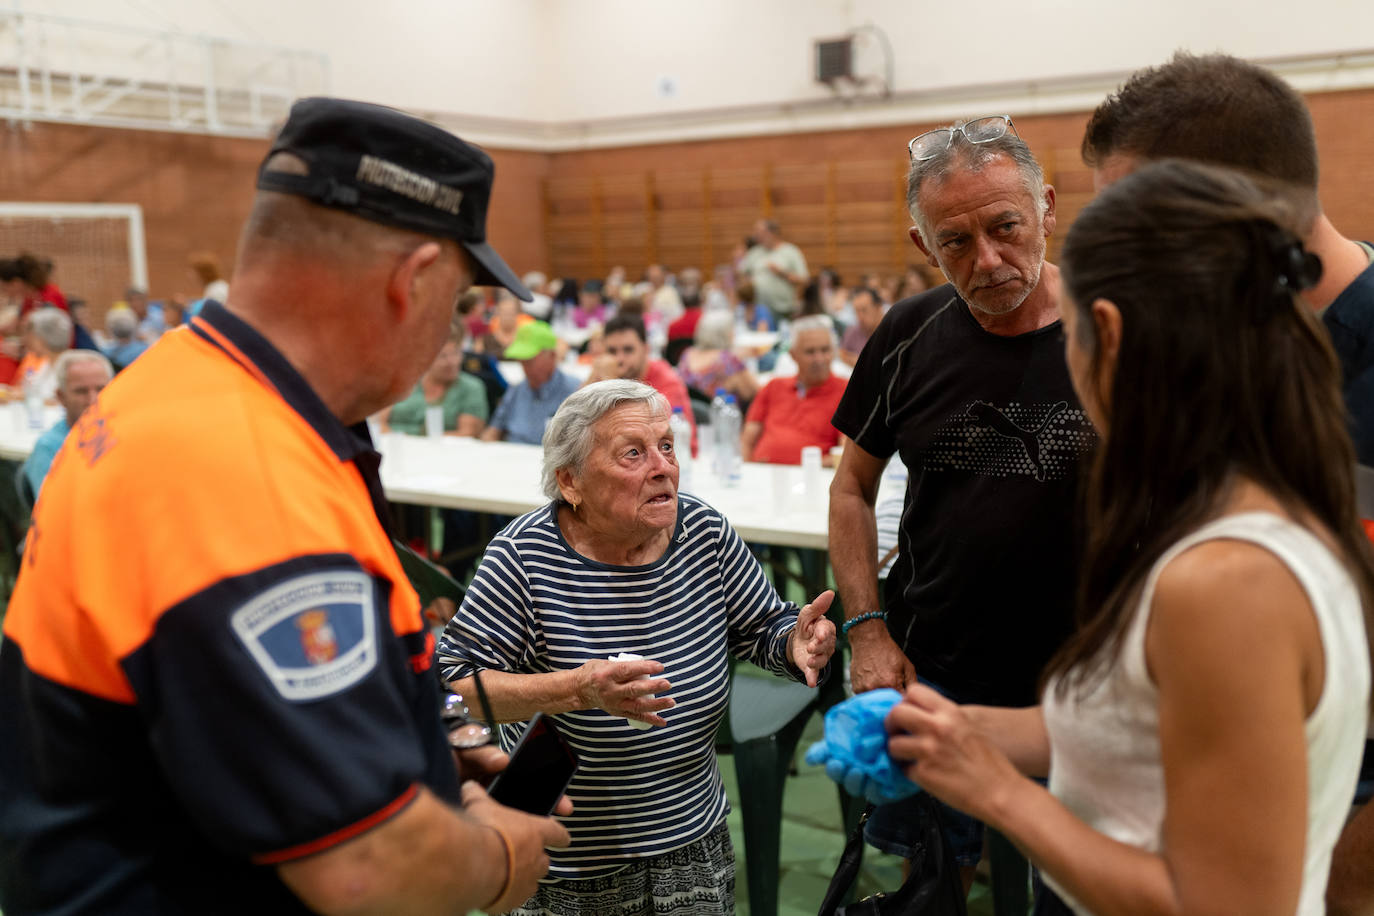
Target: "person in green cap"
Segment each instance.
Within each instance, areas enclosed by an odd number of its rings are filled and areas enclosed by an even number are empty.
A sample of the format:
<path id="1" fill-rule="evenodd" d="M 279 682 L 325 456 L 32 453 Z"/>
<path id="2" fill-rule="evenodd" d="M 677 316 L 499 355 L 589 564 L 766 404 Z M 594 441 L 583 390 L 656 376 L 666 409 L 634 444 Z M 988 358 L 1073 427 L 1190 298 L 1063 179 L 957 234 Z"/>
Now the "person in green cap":
<path id="1" fill-rule="evenodd" d="M 521 361 L 526 380 L 506 391 L 481 439 L 489 441 L 503 440 L 537 445 L 541 444 L 545 427 L 565 398 L 580 387 L 580 381 L 558 369 L 558 341 L 550 326 L 540 320 L 522 325 L 517 331 L 514 341 L 504 352 L 504 359 Z"/>

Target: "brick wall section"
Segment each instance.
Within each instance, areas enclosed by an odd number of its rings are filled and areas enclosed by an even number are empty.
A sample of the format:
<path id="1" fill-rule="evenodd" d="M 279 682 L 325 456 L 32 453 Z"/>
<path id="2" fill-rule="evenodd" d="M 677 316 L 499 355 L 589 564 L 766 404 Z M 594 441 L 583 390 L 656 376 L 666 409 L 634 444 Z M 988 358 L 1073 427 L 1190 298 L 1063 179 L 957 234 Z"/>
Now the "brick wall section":
<path id="1" fill-rule="evenodd" d="M 239 232 L 252 204 L 256 169 L 268 148 L 268 141 L 146 131 L 35 123 L 28 128 L 10 124 L 0 128 L 0 200 L 87 203 L 137 203 L 143 208 L 150 287 L 155 297 L 183 294 L 193 298 L 201 290 L 186 266 L 189 253 L 208 249 L 219 257 L 226 272 L 232 268 Z M 493 154 L 498 176 L 489 239 L 518 272 L 539 267 L 546 262 L 540 190 L 549 158 L 546 154 L 498 151 Z M 89 300 L 92 321 L 98 323 L 111 302 L 121 298 L 129 280 L 122 263 L 89 288 L 66 288 L 59 258 L 55 278 L 64 291 Z"/>
<path id="2" fill-rule="evenodd" d="M 852 278 L 858 270 L 896 271 L 919 255 L 904 234 L 909 221 L 901 201 L 906 140 L 934 124 L 638 146 L 551 154 L 493 150 L 498 173 L 488 237 L 517 272 L 540 268 L 558 275 L 595 276 L 620 263 L 636 275 L 651 258 L 675 268 L 721 264 L 758 216 L 767 212 L 782 221 L 784 232 L 802 246 L 814 268 L 831 262 Z M 253 198 L 253 173 L 267 146 L 266 141 L 36 123 L 30 127 L 0 125 L 0 200 L 133 203 L 143 206 L 151 286 L 155 296 L 198 291 L 184 264 L 188 253 L 207 248 L 231 266 L 239 230 Z M 1374 147 L 1374 89 L 1309 95 L 1322 159 L 1322 200 L 1336 227 L 1358 238 L 1374 238 L 1374 171 L 1368 167 L 1368 150 Z M 1077 156 L 1086 113 L 1017 118 L 1017 128 L 1040 158 L 1059 194 L 1059 238 L 1092 194 L 1091 177 Z M 90 299 L 94 320 L 122 293 L 124 279 L 114 277 L 101 289 L 69 290 Z"/>

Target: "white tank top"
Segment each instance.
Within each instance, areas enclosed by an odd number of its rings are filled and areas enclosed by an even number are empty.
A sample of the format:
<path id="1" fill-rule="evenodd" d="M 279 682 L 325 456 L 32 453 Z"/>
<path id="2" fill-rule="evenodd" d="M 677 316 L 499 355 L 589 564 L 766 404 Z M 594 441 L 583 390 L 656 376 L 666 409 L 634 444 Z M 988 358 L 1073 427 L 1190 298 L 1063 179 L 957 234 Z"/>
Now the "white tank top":
<path id="1" fill-rule="evenodd" d="M 1043 697 L 1043 715 L 1051 745 L 1050 792 L 1088 825 L 1115 840 L 1155 853 L 1160 851 L 1165 798 L 1158 728 L 1158 692 L 1146 669 L 1145 637 L 1155 585 L 1163 568 L 1182 551 L 1210 539 L 1234 539 L 1256 543 L 1277 556 L 1293 573 L 1306 593 L 1318 623 L 1324 657 L 1324 681 L 1319 701 L 1305 724 L 1308 770 L 1308 817 L 1299 916 L 1320 916 L 1325 913 L 1324 898 L 1332 852 L 1351 805 L 1363 750 L 1369 702 L 1370 671 L 1359 591 L 1342 563 L 1310 531 L 1271 513 L 1257 512 L 1221 517 L 1183 538 L 1162 555 L 1147 575 L 1138 610 L 1125 633 L 1119 660 L 1086 695 L 1057 699 L 1052 682 Z M 1088 914 L 1047 876 L 1046 880 L 1078 914 Z"/>

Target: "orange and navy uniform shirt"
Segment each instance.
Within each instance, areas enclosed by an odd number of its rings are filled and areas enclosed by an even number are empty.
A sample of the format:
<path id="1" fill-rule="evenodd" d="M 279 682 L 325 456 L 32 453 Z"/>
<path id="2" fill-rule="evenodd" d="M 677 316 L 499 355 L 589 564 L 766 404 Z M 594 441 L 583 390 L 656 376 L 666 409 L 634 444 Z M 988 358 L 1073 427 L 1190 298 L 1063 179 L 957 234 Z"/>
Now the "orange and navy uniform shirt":
<path id="1" fill-rule="evenodd" d="M 376 453 L 362 424 L 348 429 L 333 417 L 306 382 L 265 338 L 215 303 L 184 328 L 169 334 L 107 388 L 66 440 L 39 499 L 0 646 L 0 908 L 6 913 L 109 913 L 306 912 L 269 866 L 321 851 L 371 828 L 407 805 L 423 784 L 456 805 L 458 782 L 440 723 L 431 638 L 390 541 Z"/>

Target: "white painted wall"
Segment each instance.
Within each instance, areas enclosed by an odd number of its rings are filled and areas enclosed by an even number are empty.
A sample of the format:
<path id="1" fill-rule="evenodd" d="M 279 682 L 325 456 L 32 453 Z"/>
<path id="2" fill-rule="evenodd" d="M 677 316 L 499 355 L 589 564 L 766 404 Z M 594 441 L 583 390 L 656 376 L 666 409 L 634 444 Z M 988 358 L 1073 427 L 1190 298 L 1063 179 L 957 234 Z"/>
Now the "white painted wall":
<path id="1" fill-rule="evenodd" d="M 938 99 L 1009 99 L 1008 84 L 1028 99 L 1026 85 L 1103 75 L 1107 87 L 1123 72 L 1166 59 L 1174 49 L 1219 50 L 1265 61 L 1284 56 L 1331 55 L 1364 49 L 1366 66 L 1374 57 L 1374 5 L 1338 0 L 1262 0 L 1242 4 L 1205 0 L 982 0 L 976 2 L 887 0 L 364 0 L 9 0 L 9 5 L 31 12 L 194 32 L 324 52 L 330 57 L 333 93 L 434 113 L 555 125 L 565 140 L 584 124 L 588 133 L 614 134 L 613 121 L 745 107 L 805 106 L 832 97 L 829 90 L 812 82 L 812 41 L 869 24 L 881 27 L 894 46 L 893 88 L 899 95 Z M 881 71 L 877 42 L 869 41 L 859 48 L 861 69 Z M 855 126 L 862 120 L 842 112 L 829 116 L 833 126 Z M 663 76 L 675 83 L 671 98 L 657 92 Z M 1319 80 L 1340 81 L 1339 72 L 1314 77 Z"/>
<path id="2" fill-rule="evenodd" d="M 542 26 L 549 0 L 217 0 L 10 0 L 9 5 L 31 13 L 214 36 L 320 52 L 329 55 L 332 93 L 416 110 L 523 119 L 539 118 L 542 110 L 549 33 Z"/>
<path id="3" fill-rule="evenodd" d="M 1339 0 L 1309 0 L 1296 6 L 1289 0 L 1220 3 L 1215 0 L 949 0 L 690 0 L 557 0 L 549 5 L 557 28 L 550 119 L 577 120 L 829 97 L 829 90 L 812 82 L 811 40 L 839 35 L 864 24 L 879 25 L 894 46 L 894 89 L 901 92 L 1119 72 L 1162 61 L 1180 47 L 1200 52 L 1219 50 L 1250 58 L 1332 53 L 1374 47 L 1374 6 Z M 659 75 L 675 76 L 679 94 L 666 102 L 653 92 Z M 877 63 L 876 45 L 863 51 L 864 63 Z"/>

